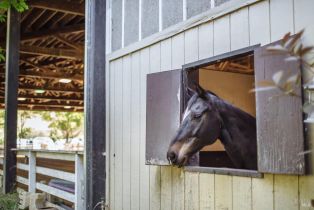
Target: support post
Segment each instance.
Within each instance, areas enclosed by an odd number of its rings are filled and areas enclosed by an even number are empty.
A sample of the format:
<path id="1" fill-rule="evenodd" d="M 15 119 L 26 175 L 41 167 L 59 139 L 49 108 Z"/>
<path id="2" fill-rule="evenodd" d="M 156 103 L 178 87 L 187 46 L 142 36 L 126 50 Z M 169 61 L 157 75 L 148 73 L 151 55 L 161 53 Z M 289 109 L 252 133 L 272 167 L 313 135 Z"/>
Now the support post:
<path id="1" fill-rule="evenodd" d="M 82 155 L 76 154 L 75 155 L 75 209 L 78 210 L 84 210 L 84 199 L 83 195 L 84 183 L 84 172 L 83 163 L 83 159 Z"/>
<path id="2" fill-rule="evenodd" d="M 106 186 L 106 159 L 105 155 L 106 149 L 106 83 L 105 84 L 106 78 L 106 27 L 106 0 L 86 0 L 86 10 L 85 21 L 86 27 L 85 34 L 85 85 L 84 89 L 85 93 L 85 145 L 84 156 L 85 178 L 85 209 L 92 210 L 100 202 L 105 200 Z M 98 205 L 96 209 L 100 209 L 100 205 Z"/>
<path id="3" fill-rule="evenodd" d="M 28 157 L 29 162 L 28 181 L 28 192 L 35 193 L 36 191 L 36 153 L 31 151 L 30 150 Z"/>
<path id="4" fill-rule="evenodd" d="M 16 148 L 17 132 L 17 111 L 18 103 L 17 99 L 18 95 L 18 86 L 19 64 L 19 56 L 20 34 L 20 14 L 13 7 L 8 10 L 7 18 L 6 59 L 5 91 L 5 111 L 4 134 L 4 187 L 3 189 L 4 193 L 8 193 L 15 189 L 16 185 L 16 156 L 15 152 L 11 152 L 13 148 Z"/>

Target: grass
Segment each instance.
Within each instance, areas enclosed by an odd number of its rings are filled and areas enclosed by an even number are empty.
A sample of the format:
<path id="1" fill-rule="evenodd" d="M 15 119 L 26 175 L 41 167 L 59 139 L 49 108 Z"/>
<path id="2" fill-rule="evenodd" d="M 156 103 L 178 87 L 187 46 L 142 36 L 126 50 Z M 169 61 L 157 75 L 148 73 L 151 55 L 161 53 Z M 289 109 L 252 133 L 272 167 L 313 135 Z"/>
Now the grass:
<path id="1" fill-rule="evenodd" d="M 18 204 L 19 202 L 18 193 L 14 193 L 6 194 L 0 193 L 0 210 L 18 210 Z"/>

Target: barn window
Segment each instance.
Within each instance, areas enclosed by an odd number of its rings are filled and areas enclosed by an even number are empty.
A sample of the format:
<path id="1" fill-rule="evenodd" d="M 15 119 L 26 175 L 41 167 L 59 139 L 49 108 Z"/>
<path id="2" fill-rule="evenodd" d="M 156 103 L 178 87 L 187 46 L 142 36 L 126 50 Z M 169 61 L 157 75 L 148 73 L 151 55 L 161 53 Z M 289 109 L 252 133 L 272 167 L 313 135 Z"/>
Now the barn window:
<path id="1" fill-rule="evenodd" d="M 193 83 L 198 83 L 204 88 L 213 92 L 223 99 L 246 112 L 256 117 L 257 149 L 257 171 L 245 170 L 235 167 L 226 152 L 222 143 L 218 140 L 213 144 L 202 149 L 194 156 L 185 170 L 215 173 L 255 176 L 260 176 L 260 172 L 286 174 L 304 174 L 305 170 L 304 155 L 303 157 L 304 146 L 302 108 L 302 99 L 298 97 L 275 97 L 280 93 L 275 91 L 250 92 L 254 85 L 265 80 L 271 80 L 274 73 L 282 69 L 288 69 L 292 71 L 299 71 L 299 62 L 286 62 L 284 55 L 267 55 L 266 46 L 254 46 L 202 60 L 190 64 L 184 65 L 183 69 L 151 74 L 147 75 L 147 120 L 146 153 L 146 163 L 156 165 L 169 165 L 166 155 L 170 142 L 179 126 L 189 98 L 187 88 L 191 88 Z"/>

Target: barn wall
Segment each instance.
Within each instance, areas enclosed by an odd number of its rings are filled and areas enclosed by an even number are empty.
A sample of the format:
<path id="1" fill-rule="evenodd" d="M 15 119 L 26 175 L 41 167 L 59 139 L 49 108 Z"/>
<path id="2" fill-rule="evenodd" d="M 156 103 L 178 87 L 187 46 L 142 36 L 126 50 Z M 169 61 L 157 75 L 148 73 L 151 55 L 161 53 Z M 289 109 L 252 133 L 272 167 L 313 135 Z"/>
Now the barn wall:
<path id="1" fill-rule="evenodd" d="M 265 174 L 264 179 L 187 172 L 183 170 L 171 167 L 149 166 L 145 165 L 146 96 L 146 74 L 180 68 L 183 64 L 259 43 L 263 45 L 279 39 L 288 31 L 296 32 L 310 24 L 314 18 L 314 0 L 265 0 L 191 29 L 140 50 L 111 61 L 109 65 L 109 106 L 107 110 L 108 122 L 110 159 L 109 180 L 110 184 L 108 201 L 111 209 L 139 209 L 146 210 L 151 209 L 164 210 L 171 209 L 175 210 L 186 209 L 231 209 L 238 210 L 252 209 L 256 210 L 311 209 L 310 201 L 314 199 L 314 176 L 292 176 Z M 310 139 L 314 145 L 314 138 Z"/>

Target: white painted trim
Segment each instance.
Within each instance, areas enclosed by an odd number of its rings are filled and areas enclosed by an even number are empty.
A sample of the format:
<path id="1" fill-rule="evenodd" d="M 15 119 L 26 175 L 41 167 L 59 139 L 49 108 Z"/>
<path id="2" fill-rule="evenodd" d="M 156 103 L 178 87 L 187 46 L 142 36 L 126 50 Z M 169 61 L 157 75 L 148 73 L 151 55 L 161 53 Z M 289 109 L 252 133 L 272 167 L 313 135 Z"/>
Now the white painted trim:
<path id="1" fill-rule="evenodd" d="M 142 0 L 139 0 L 139 30 L 138 34 L 139 32 L 139 36 L 138 40 L 140 41 L 142 38 L 142 24 L 141 26 L 142 21 L 141 23 L 142 17 Z"/>
<path id="2" fill-rule="evenodd" d="M 211 0 L 211 9 L 215 7 L 215 0 Z"/>
<path id="3" fill-rule="evenodd" d="M 28 172 L 28 192 L 35 193 L 36 191 L 36 153 L 31 151 L 30 150 L 28 157 L 29 157 Z M 17 166 L 18 168 L 18 165 Z"/>
<path id="4" fill-rule="evenodd" d="M 196 16 L 185 21 L 179 23 L 160 32 L 152 35 L 138 42 L 132 44 L 127 47 L 118 50 L 112 53 L 107 56 L 108 61 L 111 61 L 146 47 L 154 44 L 161 41 L 192 28 L 213 20 L 240 9 L 248 6 L 257 2 L 261 1 L 263 0 L 232 0 L 218 7 L 216 7 Z"/>
<path id="5" fill-rule="evenodd" d="M 162 28 L 163 23 L 162 16 L 162 1 L 164 0 L 159 0 L 159 32 L 161 32 L 163 27 Z"/>
<path id="6" fill-rule="evenodd" d="M 27 186 L 28 186 L 28 179 L 20 176 L 17 176 L 16 179 L 16 181 Z"/>
<path id="7" fill-rule="evenodd" d="M 121 26 L 122 24 L 122 29 L 121 34 L 122 32 L 121 36 L 122 40 L 121 41 L 121 47 L 124 48 L 124 29 L 125 19 L 124 21 L 125 17 L 125 0 L 122 0 L 122 22 Z"/>
<path id="8" fill-rule="evenodd" d="M 75 209 L 78 210 L 84 210 L 85 205 L 84 204 L 84 200 L 83 196 L 84 192 L 83 193 L 84 186 L 83 188 L 84 182 L 84 177 L 83 173 L 84 169 L 83 164 L 83 157 L 78 155 L 75 155 L 75 181 L 74 179 L 75 185 Z"/>
<path id="9" fill-rule="evenodd" d="M 68 181 L 75 182 L 75 175 L 73 173 L 65 172 L 60 170 L 52 169 L 44 167 L 38 167 L 40 166 L 36 167 L 36 173 L 53 177 L 61 179 Z M 83 173 L 83 171 L 80 172 Z"/>
<path id="10" fill-rule="evenodd" d="M 75 201 L 75 195 L 71 193 L 67 192 L 64 191 L 47 185 L 40 183 L 37 182 L 36 184 L 36 188 L 42 191 L 55 196 L 63 199 L 74 203 Z"/>
<path id="11" fill-rule="evenodd" d="M 0 169 L 0 175 L 3 175 L 3 170 Z"/>
<path id="12" fill-rule="evenodd" d="M 183 21 L 186 21 L 187 19 L 187 0 L 183 0 L 183 9 L 182 7 L 183 11 Z"/>

